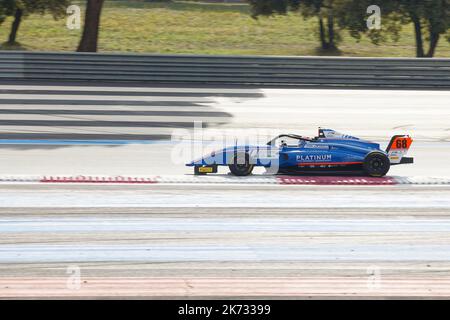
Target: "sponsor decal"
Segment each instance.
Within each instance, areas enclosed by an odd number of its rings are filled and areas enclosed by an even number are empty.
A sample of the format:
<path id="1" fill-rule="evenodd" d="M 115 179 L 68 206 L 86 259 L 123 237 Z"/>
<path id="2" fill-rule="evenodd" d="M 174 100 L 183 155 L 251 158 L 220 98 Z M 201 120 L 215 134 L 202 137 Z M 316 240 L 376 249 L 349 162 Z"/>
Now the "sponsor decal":
<path id="1" fill-rule="evenodd" d="M 312 144 L 308 143 L 304 145 L 304 148 L 319 149 L 328 149 L 329 147 L 328 145 Z"/>
<path id="2" fill-rule="evenodd" d="M 395 151 L 390 151 L 388 154 L 388 156 L 392 163 L 399 163 L 402 157 L 406 154 L 406 150 L 397 150 Z"/>
<path id="3" fill-rule="evenodd" d="M 319 161 L 323 162 L 324 161 L 331 161 L 331 154 L 320 154 L 316 155 L 297 155 L 296 160 L 299 162 L 304 162 Z"/>

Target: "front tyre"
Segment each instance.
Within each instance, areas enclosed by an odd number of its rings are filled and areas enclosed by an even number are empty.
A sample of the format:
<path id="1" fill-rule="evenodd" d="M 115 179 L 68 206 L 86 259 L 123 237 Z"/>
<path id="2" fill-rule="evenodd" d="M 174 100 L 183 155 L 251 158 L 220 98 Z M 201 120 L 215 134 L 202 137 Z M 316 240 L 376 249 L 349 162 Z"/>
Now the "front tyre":
<path id="1" fill-rule="evenodd" d="M 250 159 L 249 154 L 245 153 L 245 155 L 236 155 L 233 159 L 233 163 L 229 165 L 230 172 L 234 175 L 237 176 L 245 176 L 250 175 L 254 167 L 254 165 L 250 163 Z"/>
<path id="2" fill-rule="evenodd" d="M 386 175 L 390 168 L 390 161 L 388 157 L 384 153 L 378 152 L 371 152 L 365 157 L 363 164 L 363 169 L 366 174 L 373 177 L 381 177 Z"/>

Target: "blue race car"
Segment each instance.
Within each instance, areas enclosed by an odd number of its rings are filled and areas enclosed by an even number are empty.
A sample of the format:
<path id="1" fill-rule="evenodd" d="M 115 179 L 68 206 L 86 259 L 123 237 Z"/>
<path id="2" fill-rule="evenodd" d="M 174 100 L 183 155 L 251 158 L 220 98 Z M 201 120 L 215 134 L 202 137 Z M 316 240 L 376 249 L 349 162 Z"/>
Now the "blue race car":
<path id="1" fill-rule="evenodd" d="M 238 176 L 246 176 L 250 174 L 255 166 L 265 167 L 268 172 L 280 174 L 356 174 L 381 177 L 387 174 L 391 165 L 413 163 L 413 158 L 405 156 L 412 142 L 411 138 L 407 135 L 397 135 L 393 136 L 385 151 L 381 150 L 379 144 L 340 133 L 330 129 L 319 128 L 319 133 L 317 137 L 309 138 L 293 134 L 282 134 L 269 141 L 266 145 L 258 146 L 247 145 L 243 146 L 232 146 L 213 152 L 209 155 L 185 165 L 194 167 L 194 173 L 198 175 L 210 173 L 217 173 L 218 166 L 228 166 L 232 174 Z"/>

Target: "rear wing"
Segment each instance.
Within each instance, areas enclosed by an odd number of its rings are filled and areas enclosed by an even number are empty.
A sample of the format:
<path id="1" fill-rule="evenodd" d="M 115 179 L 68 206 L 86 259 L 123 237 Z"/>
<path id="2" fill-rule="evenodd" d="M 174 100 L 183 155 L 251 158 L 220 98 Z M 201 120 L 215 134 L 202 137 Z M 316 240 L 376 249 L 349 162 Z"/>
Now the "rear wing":
<path id="1" fill-rule="evenodd" d="M 412 138 L 408 135 L 394 135 L 391 139 L 386 149 L 386 151 L 390 160 L 391 165 L 400 164 L 413 163 L 413 157 L 405 157 L 412 143 Z"/>

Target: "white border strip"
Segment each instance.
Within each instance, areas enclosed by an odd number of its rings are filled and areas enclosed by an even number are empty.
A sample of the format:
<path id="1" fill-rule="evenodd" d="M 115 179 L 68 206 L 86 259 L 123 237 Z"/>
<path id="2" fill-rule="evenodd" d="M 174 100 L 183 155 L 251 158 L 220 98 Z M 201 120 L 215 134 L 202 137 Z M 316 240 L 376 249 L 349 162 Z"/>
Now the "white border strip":
<path id="1" fill-rule="evenodd" d="M 336 183 L 324 183 L 316 182 L 321 177 L 313 177 L 309 183 L 306 176 L 300 176 L 297 182 L 294 176 L 291 183 L 283 183 L 283 176 L 265 175 L 258 175 L 246 177 L 240 177 L 220 175 L 197 176 L 191 175 L 140 176 L 105 176 L 83 175 L 76 176 L 68 175 L 40 176 L 14 175 L 0 176 L 0 183 L 46 183 L 69 184 L 84 184 L 88 183 L 97 184 L 236 184 L 240 185 L 255 184 L 272 184 L 295 185 L 383 185 L 383 183 L 358 183 L 361 179 L 352 178 L 344 179 L 341 177 L 336 177 Z M 396 182 L 390 185 L 450 185 L 450 178 L 446 178 L 417 176 L 409 177 L 394 176 L 388 177 Z"/>

